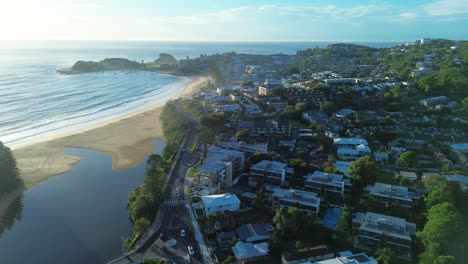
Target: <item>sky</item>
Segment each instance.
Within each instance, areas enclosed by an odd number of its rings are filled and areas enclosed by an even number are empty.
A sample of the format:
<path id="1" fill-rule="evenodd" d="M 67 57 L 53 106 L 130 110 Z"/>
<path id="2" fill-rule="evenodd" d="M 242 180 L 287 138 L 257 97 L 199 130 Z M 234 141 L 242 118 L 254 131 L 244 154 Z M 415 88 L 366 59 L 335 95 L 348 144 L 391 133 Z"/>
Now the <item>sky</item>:
<path id="1" fill-rule="evenodd" d="M 171 41 L 353 41 L 413 41 L 423 37 L 457 39 L 468 39 L 468 0 L 400 0 L 390 1 L 368 0 L 341 0 L 333 1 L 311 0 L 257 0 L 253 1 L 237 0 L 107 0 L 0 0 L 0 40 L 160 40 Z"/>

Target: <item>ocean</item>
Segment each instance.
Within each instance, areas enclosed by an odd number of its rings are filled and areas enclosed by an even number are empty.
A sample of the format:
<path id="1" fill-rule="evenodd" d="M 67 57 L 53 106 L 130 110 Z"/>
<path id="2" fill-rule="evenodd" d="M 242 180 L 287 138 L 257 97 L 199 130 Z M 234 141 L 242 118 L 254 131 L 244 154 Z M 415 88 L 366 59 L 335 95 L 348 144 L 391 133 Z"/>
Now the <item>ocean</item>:
<path id="1" fill-rule="evenodd" d="M 212 54 L 232 51 L 251 54 L 294 54 L 299 50 L 317 47 L 324 47 L 331 43 L 321 42 L 296 42 L 282 43 L 270 42 L 266 43 L 254 42 L 156 42 L 109 41 L 26 41 L 18 43 L 8 42 L 0 42 L 0 140 L 9 146 L 39 138 L 45 138 L 54 133 L 69 132 L 123 115 L 153 105 L 178 92 L 184 87 L 187 79 L 178 77 L 145 72 L 106 72 L 75 75 L 63 75 L 55 71 L 60 68 L 69 67 L 78 60 L 92 60 L 96 61 L 108 58 L 122 57 L 139 61 L 151 61 L 157 58 L 160 53 L 169 53 L 179 59 L 188 57 L 192 58 L 204 54 Z M 356 43 L 375 47 L 386 47 L 398 44 L 385 42 L 383 43 Z"/>

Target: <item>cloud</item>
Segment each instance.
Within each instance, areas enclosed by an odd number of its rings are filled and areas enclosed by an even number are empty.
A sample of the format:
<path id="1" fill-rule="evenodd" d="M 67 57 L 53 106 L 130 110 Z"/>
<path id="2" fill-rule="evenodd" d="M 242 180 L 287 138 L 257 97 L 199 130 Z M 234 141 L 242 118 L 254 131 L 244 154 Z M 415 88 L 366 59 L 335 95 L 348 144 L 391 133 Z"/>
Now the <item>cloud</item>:
<path id="1" fill-rule="evenodd" d="M 438 16 L 448 16 L 455 15 L 468 14 L 468 0 L 440 0 L 433 3 L 429 4 L 424 7 L 424 9 L 429 15 Z"/>

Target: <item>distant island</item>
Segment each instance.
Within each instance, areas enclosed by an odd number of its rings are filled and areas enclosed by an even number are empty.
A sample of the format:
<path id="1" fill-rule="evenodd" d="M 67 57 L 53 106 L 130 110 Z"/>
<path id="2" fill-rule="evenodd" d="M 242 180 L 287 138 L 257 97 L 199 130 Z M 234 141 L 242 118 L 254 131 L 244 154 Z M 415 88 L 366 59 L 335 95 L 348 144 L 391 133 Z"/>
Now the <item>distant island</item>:
<path id="1" fill-rule="evenodd" d="M 189 74 L 184 74 L 179 71 L 177 66 L 178 62 L 171 54 L 161 53 L 158 58 L 154 62 L 148 63 L 134 61 L 124 58 L 107 58 L 103 60 L 98 62 L 90 61 L 77 61 L 72 67 L 58 70 L 61 74 L 78 74 L 103 71 L 128 70 L 132 70 L 147 71 L 169 73 L 179 75 L 187 75 Z"/>

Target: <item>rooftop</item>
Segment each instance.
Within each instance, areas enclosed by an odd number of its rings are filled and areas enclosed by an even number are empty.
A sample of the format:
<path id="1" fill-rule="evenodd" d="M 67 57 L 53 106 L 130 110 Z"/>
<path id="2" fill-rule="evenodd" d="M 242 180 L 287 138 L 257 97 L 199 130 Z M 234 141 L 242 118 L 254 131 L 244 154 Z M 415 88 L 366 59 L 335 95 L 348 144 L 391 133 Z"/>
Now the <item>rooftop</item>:
<path id="1" fill-rule="evenodd" d="M 337 145 L 362 145 L 360 144 L 368 145 L 368 144 L 367 140 L 360 138 L 335 138 L 334 140 L 334 144 Z"/>
<path id="2" fill-rule="evenodd" d="M 232 161 L 236 159 L 244 156 L 244 153 L 239 151 L 231 150 L 218 147 L 215 146 L 208 150 L 202 166 L 201 165 L 199 169 L 202 171 L 208 171 L 214 173 L 223 169 L 224 167 L 224 163 Z"/>
<path id="3" fill-rule="evenodd" d="M 405 219 L 386 215 L 371 212 L 367 212 L 366 214 L 361 213 L 357 213 L 354 219 L 353 218 L 353 223 L 357 223 L 360 224 L 360 230 L 362 230 L 386 235 L 396 237 L 407 240 L 411 240 L 411 235 L 416 234 L 416 224 L 408 222 Z"/>
<path id="4" fill-rule="evenodd" d="M 311 182 L 330 183 L 337 183 L 342 184 L 343 182 L 343 175 L 330 173 L 325 172 L 321 171 L 316 171 L 312 174 L 310 173 L 305 176 L 306 178 L 306 182 Z"/>
<path id="5" fill-rule="evenodd" d="M 239 240 L 244 241 L 248 239 L 248 238 L 260 236 L 269 238 L 274 230 L 274 227 L 270 224 L 247 224 L 241 226 L 236 229 L 236 232 L 239 238 Z"/>
<path id="6" fill-rule="evenodd" d="M 265 160 L 263 160 L 251 166 L 251 169 L 253 169 L 265 171 L 273 171 L 279 173 L 281 173 L 286 169 L 287 165 L 288 164 L 280 162 Z"/>
<path id="7" fill-rule="evenodd" d="M 265 188 L 269 187 L 274 190 L 272 196 L 279 199 L 284 201 L 288 201 L 294 203 L 298 203 L 312 206 L 316 206 L 316 207 L 320 205 L 320 198 L 318 198 L 316 193 L 301 190 L 293 189 L 283 189 L 278 187 L 270 186 L 270 185 Z"/>
<path id="8" fill-rule="evenodd" d="M 396 199 L 412 201 L 413 197 L 414 199 L 414 194 L 411 192 L 409 192 L 407 187 L 376 182 L 374 185 L 368 185 L 366 188 L 370 195 L 389 197 L 396 198 Z"/>
<path id="9" fill-rule="evenodd" d="M 203 204 L 205 208 L 219 206 L 229 204 L 240 204 L 240 201 L 236 195 L 237 194 L 227 193 L 223 193 L 225 194 L 221 194 L 202 196 L 201 199 Z"/>

